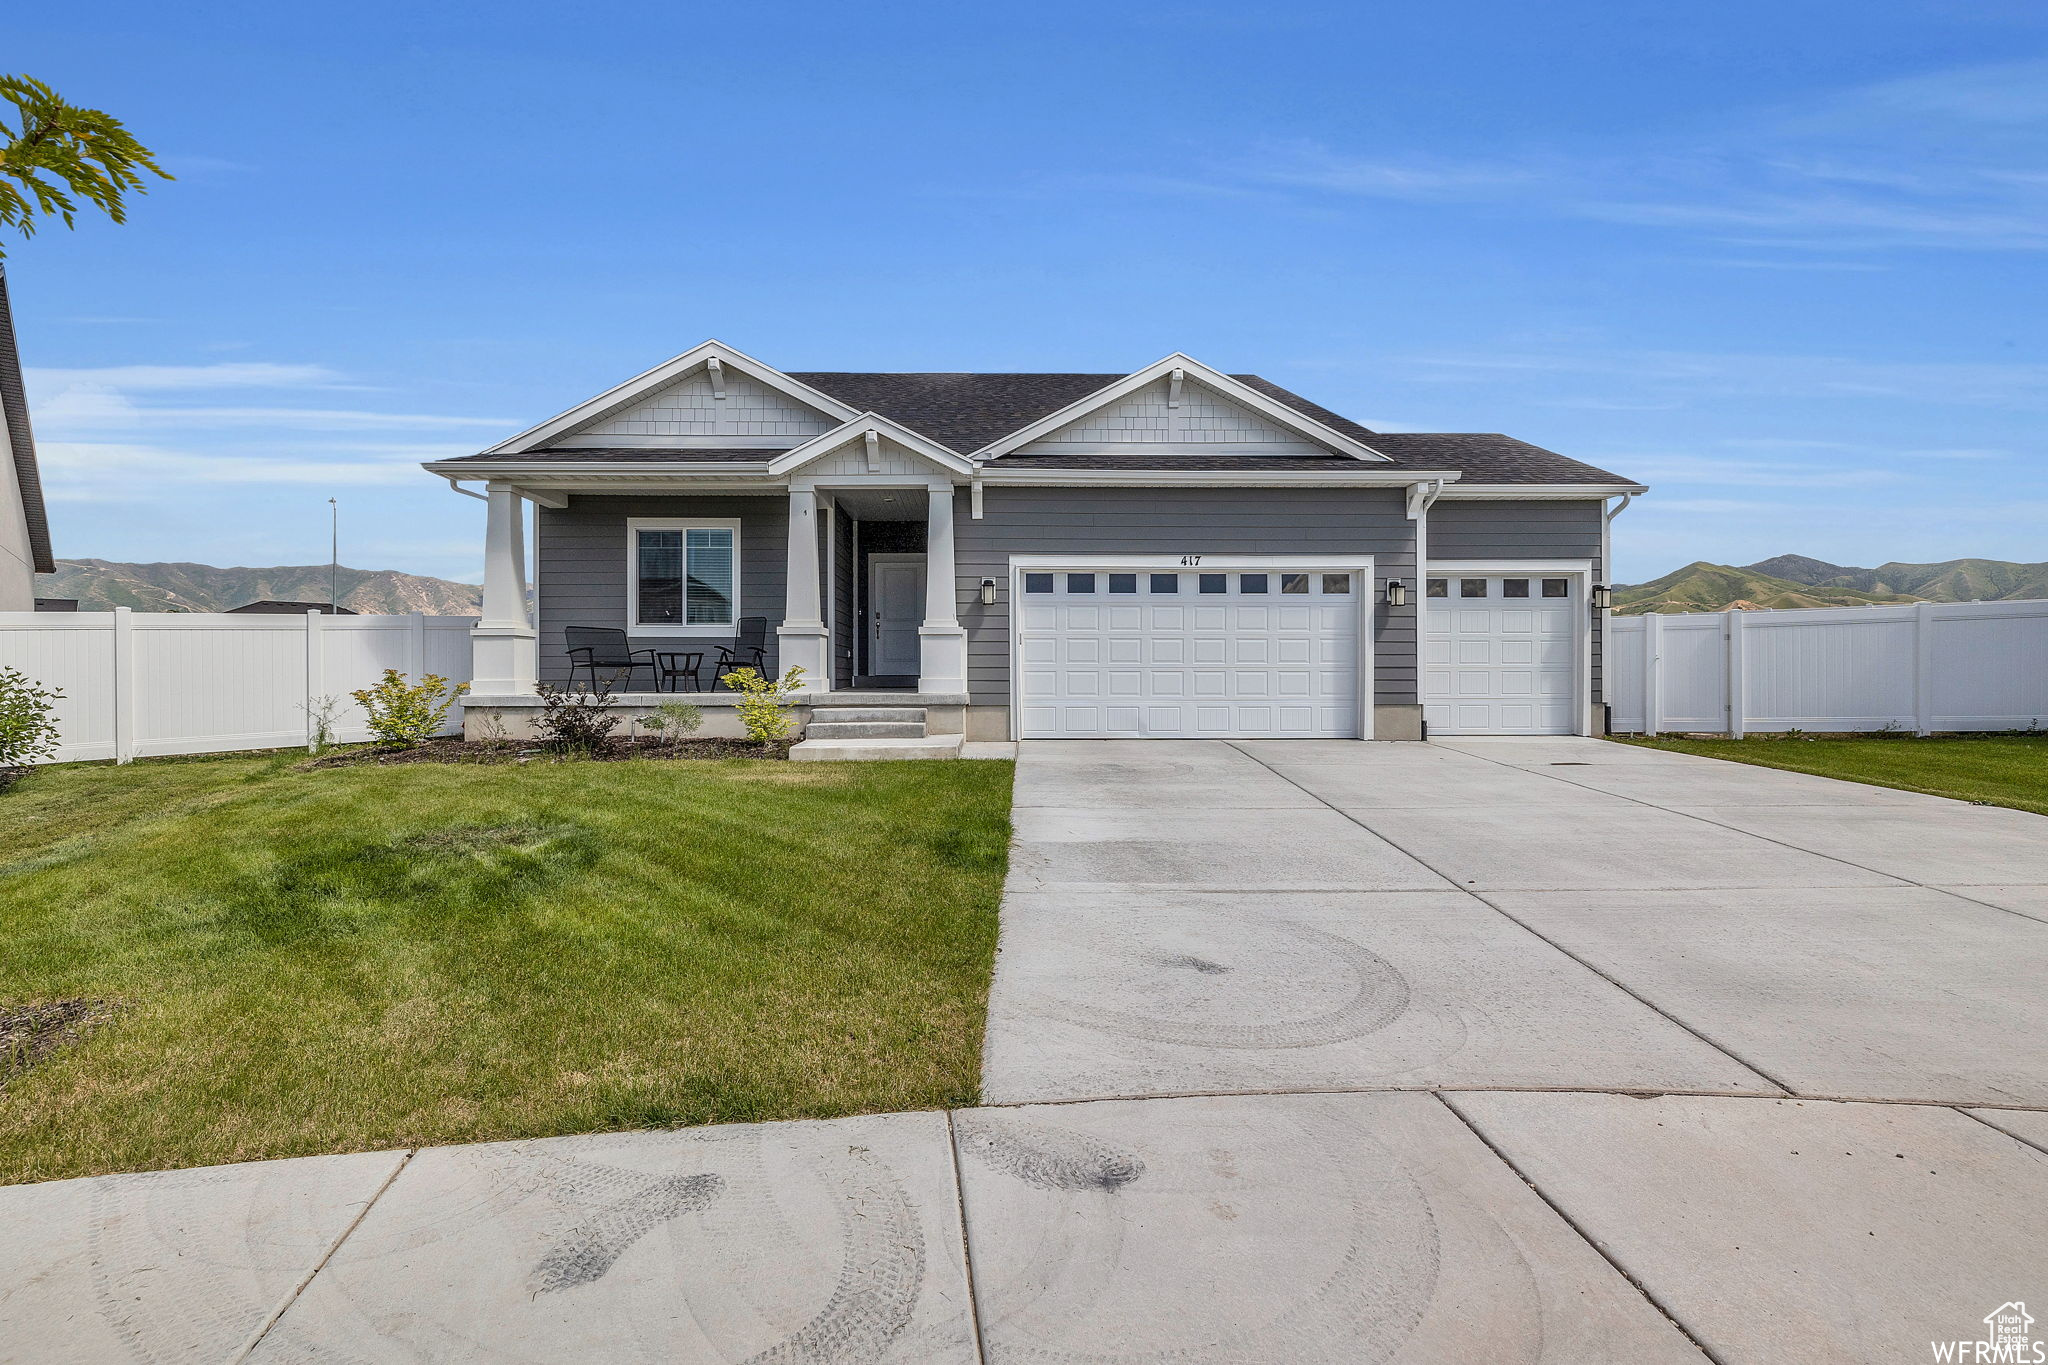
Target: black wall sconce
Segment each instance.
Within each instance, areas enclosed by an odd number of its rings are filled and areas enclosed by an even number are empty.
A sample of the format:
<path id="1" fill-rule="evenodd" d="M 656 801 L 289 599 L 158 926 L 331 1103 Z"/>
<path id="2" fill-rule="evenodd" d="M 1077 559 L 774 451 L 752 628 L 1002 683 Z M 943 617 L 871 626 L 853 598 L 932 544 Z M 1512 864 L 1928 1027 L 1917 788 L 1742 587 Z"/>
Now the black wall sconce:
<path id="1" fill-rule="evenodd" d="M 1400 607 L 1405 605 L 1407 600 L 1407 589 L 1405 583 L 1398 579 L 1391 579 L 1386 582 L 1385 589 L 1385 601 L 1391 607 Z"/>
<path id="2" fill-rule="evenodd" d="M 993 606 L 996 602 L 996 580 L 986 577 L 980 580 L 979 597 L 981 604 L 985 606 Z"/>
<path id="3" fill-rule="evenodd" d="M 1596 584 L 1591 589 L 1591 606 L 1596 610 L 1607 610 L 1611 608 L 1612 592 L 1610 585 Z"/>

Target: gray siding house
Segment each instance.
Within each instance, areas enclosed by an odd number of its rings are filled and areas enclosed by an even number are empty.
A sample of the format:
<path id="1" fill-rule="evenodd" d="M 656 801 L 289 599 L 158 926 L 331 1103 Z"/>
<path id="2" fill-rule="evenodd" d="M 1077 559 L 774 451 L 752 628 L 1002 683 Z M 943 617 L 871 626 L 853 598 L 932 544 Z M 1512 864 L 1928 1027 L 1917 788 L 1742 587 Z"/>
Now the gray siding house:
<path id="1" fill-rule="evenodd" d="M 920 709 L 931 735 L 974 739 L 1267 737 L 1413 739 L 1429 735 L 1598 733 L 1604 726 L 1599 668 L 1609 521 L 1643 486 L 1505 435 L 1377 433 L 1256 376 L 1223 374 L 1179 353 L 1129 374 L 783 372 L 710 341 L 484 452 L 424 466 L 489 505 L 485 587 L 469 710 L 521 734 L 538 704 L 537 684 L 571 681 L 568 627 L 607 627 L 672 670 L 617 675 L 623 707 L 653 706 L 670 687 L 719 707 L 711 662 L 743 636 L 764 639 L 772 668 L 801 667 L 807 707 L 900 705 Z M 525 583 L 530 503 L 536 583 Z"/>

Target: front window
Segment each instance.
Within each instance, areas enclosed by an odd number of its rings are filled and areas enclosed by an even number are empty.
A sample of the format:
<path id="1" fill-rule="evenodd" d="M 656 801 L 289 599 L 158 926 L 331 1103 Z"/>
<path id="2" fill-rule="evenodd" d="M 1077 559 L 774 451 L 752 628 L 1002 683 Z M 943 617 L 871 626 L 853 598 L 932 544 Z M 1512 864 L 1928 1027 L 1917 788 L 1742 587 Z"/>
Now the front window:
<path id="1" fill-rule="evenodd" d="M 736 620 L 737 576 L 736 527 L 728 525 L 687 525 L 676 523 L 652 523 L 633 526 L 633 626 L 645 628 L 730 628 Z"/>

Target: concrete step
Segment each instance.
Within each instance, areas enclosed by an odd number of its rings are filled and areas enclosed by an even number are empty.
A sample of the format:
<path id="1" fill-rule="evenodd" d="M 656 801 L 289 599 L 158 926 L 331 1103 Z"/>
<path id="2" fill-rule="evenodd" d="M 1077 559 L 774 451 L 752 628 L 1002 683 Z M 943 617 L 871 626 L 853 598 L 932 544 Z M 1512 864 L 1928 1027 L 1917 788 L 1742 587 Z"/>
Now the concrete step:
<path id="1" fill-rule="evenodd" d="M 923 724 L 926 719 L 926 710 L 920 707 L 846 706 L 813 706 L 812 720 L 835 723 L 891 722 Z"/>
<path id="2" fill-rule="evenodd" d="M 953 735 L 910 738 L 827 739 L 807 739 L 792 747 L 789 756 L 792 761 L 875 761 L 917 759 L 958 759 L 963 736 Z"/>
<path id="3" fill-rule="evenodd" d="M 903 738 L 923 738 L 926 732 L 923 720 L 907 721 L 889 721 L 873 720 L 851 721 L 813 719 L 807 726 L 805 732 L 807 738 L 816 739 Z"/>

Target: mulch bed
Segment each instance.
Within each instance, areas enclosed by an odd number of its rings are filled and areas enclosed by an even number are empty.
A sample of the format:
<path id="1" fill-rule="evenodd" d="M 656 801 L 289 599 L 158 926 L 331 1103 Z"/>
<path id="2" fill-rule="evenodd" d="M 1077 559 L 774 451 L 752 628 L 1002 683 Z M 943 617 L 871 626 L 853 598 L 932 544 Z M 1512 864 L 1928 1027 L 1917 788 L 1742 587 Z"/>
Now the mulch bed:
<path id="1" fill-rule="evenodd" d="M 427 763 L 503 765 L 517 763 L 654 760 L 786 759 L 794 740 L 762 744 L 747 739 L 699 738 L 678 740 L 609 738 L 592 751 L 560 751 L 539 742 L 499 741 L 468 741 L 458 738 L 435 739 L 412 749 L 402 750 L 365 746 L 338 750 L 303 764 L 306 769 Z"/>
<path id="2" fill-rule="evenodd" d="M 111 1018 L 117 1007 L 113 1001 L 94 999 L 66 999 L 13 1008 L 0 1007 L 0 1088 L 60 1048 L 82 1040 L 89 1031 Z"/>

